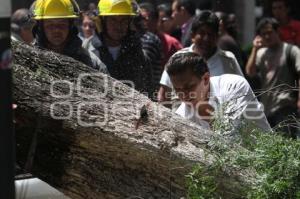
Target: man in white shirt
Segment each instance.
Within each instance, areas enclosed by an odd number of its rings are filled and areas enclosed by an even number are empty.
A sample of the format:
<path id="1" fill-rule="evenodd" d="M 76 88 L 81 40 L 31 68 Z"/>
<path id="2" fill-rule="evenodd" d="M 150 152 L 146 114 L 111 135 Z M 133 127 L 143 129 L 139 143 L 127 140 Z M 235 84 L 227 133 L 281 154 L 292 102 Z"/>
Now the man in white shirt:
<path id="1" fill-rule="evenodd" d="M 193 121 L 205 128 L 210 129 L 213 119 L 220 118 L 225 124 L 225 122 L 232 128 L 225 130 L 229 132 L 233 132 L 244 123 L 248 123 L 266 131 L 271 131 L 270 125 L 267 121 L 263 110 L 263 106 L 258 102 L 248 83 L 245 78 L 239 75 L 231 74 L 227 74 L 211 77 L 208 71 L 208 67 L 204 60 L 198 54 L 191 52 L 187 52 L 183 53 L 179 53 L 172 56 L 166 66 L 166 70 L 170 77 L 171 82 L 181 102 L 182 102 L 176 113 L 183 117 Z"/>
<path id="2" fill-rule="evenodd" d="M 220 50 L 217 46 L 219 26 L 219 21 L 217 17 L 213 12 L 209 11 L 203 11 L 200 15 L 195 17 L 192 24 L 191 35 L 193 44 L 189 47 L 181 50 L 176 53 L 193 52 L 201 56 L 207 63 L 209 70 L 211 76 L 216 76 L 224 74 L 235 74 L 243 76 L 241 69 L 235 57 L 232 53 L 228 51 L 224 51 Z M 160 82 L 161 86 L 160 90 L 158 94 L 158 101 L 162 102 L 167 100 L 166 93 L 171 91 L 172 85 L 169 77 L 166 71 L 164 71 L 161 78 Z"/>

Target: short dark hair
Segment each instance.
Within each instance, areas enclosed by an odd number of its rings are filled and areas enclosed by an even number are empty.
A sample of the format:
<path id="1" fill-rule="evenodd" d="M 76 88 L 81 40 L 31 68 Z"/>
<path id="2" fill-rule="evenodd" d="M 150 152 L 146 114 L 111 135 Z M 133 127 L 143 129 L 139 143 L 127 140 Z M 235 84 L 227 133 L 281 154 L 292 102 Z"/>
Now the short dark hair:
<path id="1" fill-rule="evenodd" d="M 182 53 L 177 53 L 172 56 L 167 63 L 165 67 L 167 72 L 170 76 L 181 74 L 189 70 L 193 72 L 198 78 L 201 78 L 207 71 L 208 73 L 208 67 L 206 63 L 203 58 L 201 58 L 198 54 L 191 52 L 186 52 Z"/>
<path id="2" fill-rule="evenodd" d="M 192 25 L 191 29 L 192 33 L 196 33 L 199 28 L 205 25 L 206 25 L 213 29 L 213 30 L 217 35 L 219 31 L 219 20 L 217 16 L 212 12 L 208 10 L 205 10 L 201 12 L 200 15 L 194 17 L 192 24 Z"/>
<path id="3" fill-rule="evenodd" d="M 279 25 L 278 21 L 274 18 L 268 17 L 264 17 L 266 18 L 262 18 L 258 23 L 256 27 L 256 34 L 259 35 L 260 35 L 260 33 L 262 29 L 265 25 L 270 24 L 272 26 L 273 30 L 277 31 L 279 27 Z"/>
<path id="4" fill-rule="evenodd" d="M 170 3 L 165 3 L 158 5 L 157 8 L 159 12 L 161 11 L 165 13 L 167 15 L 165 16 L 171 17 L 172 15 L 172 7 Z"/>
<path id="5" fill-rule="evenodd" d="M 188 13 L 192 16 L 194 16 L 196 11 L 196 6 L 193 0 L 175 0 L 177 3 L 177 8 L 178 10 L 182 7 L 186 9 Z"/>
<path id="6" fill-rule="evenodd" d="M 157 9 L 152 3 L 147 2 L 139 4 L 139 6 L 141 9 L 145 9 L 148 12 L 151 19 L 156 20 L 159 18 L 159 14 Z"/>
<path id="7" fill-rule="evenodd" d="M 35 23 L 33 19 L 30 16 L 30 10 L 23 8 L 21 9 L 19 9 L 14 12 L 11 18 L 11 30 L 13 33 L 20 34 L 22 28 L 29 29 L 33 27 Z"/>
<path id="8" fill-rule="evenodd" d="M 220 21 L 222 21 L 226 29 L 228 25 L 228 18 L 229 18 L 227 13 L 221 11 L 217 11 L 215 12 L 214 12 L 217 17 L 218 17 L 220 23 Z"/>
<path id="9" fill-rule="evenodd" d="M 288 6 L 289 8 L 289 4 L 288 0 L 272 0 L 271 3 L 272 6 L 274 2 L 283 2 L 287 8 Z"/>

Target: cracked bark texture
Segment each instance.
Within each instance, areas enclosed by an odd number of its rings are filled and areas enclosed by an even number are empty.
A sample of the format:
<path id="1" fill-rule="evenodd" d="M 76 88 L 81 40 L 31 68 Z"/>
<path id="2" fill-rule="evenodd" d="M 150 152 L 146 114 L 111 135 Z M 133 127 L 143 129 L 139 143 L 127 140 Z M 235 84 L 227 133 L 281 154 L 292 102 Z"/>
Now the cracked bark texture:
<path id="1" fill-rule="evenodd" d="M 74 199 L 89 198 L 143 198 L 147 199 L 154 198 L 161 199 L 166 198 L 186 198 L 186 176 L 196 162 L 205 166 L 209 166 L 213 159 L 214 150 L 209 143 L 216 138 L 227 144 L 225 140 L 176 115 L 162 105 L 152 102 L 145 96 L 118 81 L 70 58 L 47 51 L 38 49 L 19 43 L 13 43 L 14 61 L 14 100 L 19 105 L 15 113 L 16 121 L 17 163 L 22 167 L 26 165 L 30 172 L 44 180 L 64 193 Z M 251 183 L 252 175 L 248 172 L 234 170 L 227 171 L 220 180 L 217 191 L 224 198 L 237 198 L 242 189 Z M 148 119 L 141 123 L 136 130 L 136 124 L 142 106 L 147 104 Z M 30 149 L 32 154 L 27 155 Z"/>

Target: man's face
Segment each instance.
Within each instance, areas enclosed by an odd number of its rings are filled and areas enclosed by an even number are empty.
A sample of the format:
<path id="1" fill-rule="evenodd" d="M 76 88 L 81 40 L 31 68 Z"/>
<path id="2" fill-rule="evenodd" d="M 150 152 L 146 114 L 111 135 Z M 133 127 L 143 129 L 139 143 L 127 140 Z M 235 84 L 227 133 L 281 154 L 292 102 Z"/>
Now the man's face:
<path id="1" fill-rule="evenodd" d="M 271 24 L 266 24 L 260 31 L 260 35 L 262 38 L 263 44 L 267 47 L 271 47 L 277 44 L 279 40 L 279 37 L 278 32 L 276 32 L 273 28 Z"/>
<path id="2" fill-rule="evenodd" d="M 157 22 L 158 24 L 157 20 L 153 19 L 150 17 L 150 13 L 146 10 L 145 9 L 141 9 L 141 15 L 143 18 L 143 22 L 146 29 L 151 32 L 156 32 L 157 28 Z"/>
<path id="3" fill-rule="evenodd" d="M 183 14 L 183 10 L 179 8 L 178 8 L 177 4 L 178 6 L 178 2 L 175 0 L 174 2 L 173 0 L 172 7 L 172 17 L 174 21 L 174 24 L 177 26 L 182 26 L 184 24 L 183 17 L 182 18 Z"/>
<path id="4" fill-rule="evenodd" d="M 274 17 L 275 18 L 279 21 L 286 19 L 288 16 L 288 9 L 285 4 L 284 2 L 280 1 L 276 1 L 272 3 L 272 13 Z"/>
<path id="5" fill-rule="evenodd" d="M 210 77 L 208 72 L 204 74 L 201 78 L 197 77 L 191 70 L 188 70 L 184 72 L 184 73 L 176 75 L 170 76 L 172 82 L 175 90 L 180 100 L 188 104 L 192 104 L 195 107 L 205 104 L 208 102 L 209 87 L 209 77 Z"/>
<path id="6" fill-rule="evenodd" d="M 174 25 L 174 23 L 173 18 L 167 16 L 165 12 L 164 11 L 160 11 L 159 14 L 158 28 L 164 32 L 169 33 L 171 33 L 173 29 Z"/>
<path id="7" fill-rule="evenodd" d="M 86 16 L 84 16 L 82 23 L 82 30 L 85 38 L 88 38 L 94 34 L 95 29 L 95 25 L 93 21 L 90 17 Z"/>
<path id="8" fill-rule="evenodd" d="M 44 21 L 44 29 L 47 39 L 51 45 L 55 46 L 59 46 L 63 45 L 66 41 L 68 37 L 69 33 L 69 20 L 67 19 L 48 19 Z"/>
<path id="9" fill-rule="evenodd" d="M 214 52 L 216 48 L 217 44 L 218 35 L 217 34 L 213 29 L 206 25 L 202 25 L 204 26 L 199 27 L 197 31 L 194 33 L 192 33 L 192 42 L 195 44 L 198 51 L 200 55 L 206 59 L 210 57 Z"/>
<path id="10" fill-rule="evenodd" d="M 45 19 L 43 25 L 45 34 L 50 44 L 54 46 L 59 46 L 63 45 L 66 41 L 69 34 L 69 20 L 67 19 L 47 19 L 46 21 Z"/>
<path id="11" fill-rule="evenodd" d="M 110 38 L 111 39 L 115 41 L 119 41 L 119 42 L 126 36 L 128 32 L 128 28 L 130 20 L 130 17 L 128 16 L 109 16 L 107 17 L 106 18 L 106 25 L 107 33 Z"/>

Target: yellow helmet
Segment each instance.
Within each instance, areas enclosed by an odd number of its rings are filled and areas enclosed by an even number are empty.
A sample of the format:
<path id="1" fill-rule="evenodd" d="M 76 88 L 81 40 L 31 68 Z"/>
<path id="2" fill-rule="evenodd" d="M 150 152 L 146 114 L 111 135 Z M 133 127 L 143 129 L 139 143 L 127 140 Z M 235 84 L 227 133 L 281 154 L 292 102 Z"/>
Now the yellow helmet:
<path id="1" fill-rule="evenodd" d="M 33 11 L 33 18 L 37 20 L 48 19 L 71 18 L 77 18 L 78 16 L 79 8 L 76 2 L 72 0 L 37 0 L 34 2 Z M 75 5 L 77 12 L 73 9 Z"/>
<path id="2" fill-rule="evenodd" d="M 131 0 L 100 0 L 99 4 L 98 5 L 99 15 L 102 16 L 106 16 L 123 15 L 136 15 L 133 9 L 132 2 Z"/>

